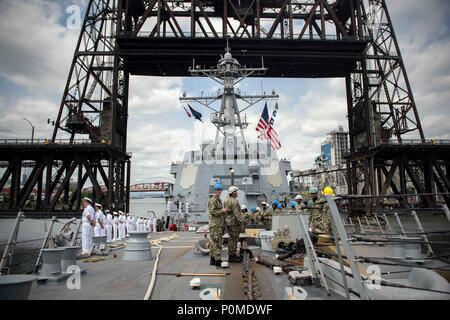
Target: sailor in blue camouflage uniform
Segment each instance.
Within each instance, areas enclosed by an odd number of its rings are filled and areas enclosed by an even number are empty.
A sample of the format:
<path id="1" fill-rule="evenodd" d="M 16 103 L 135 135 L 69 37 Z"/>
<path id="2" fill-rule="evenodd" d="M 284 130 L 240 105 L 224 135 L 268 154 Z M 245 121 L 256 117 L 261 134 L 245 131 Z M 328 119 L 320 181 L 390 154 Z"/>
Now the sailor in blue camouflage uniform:
<path id="1" fill-rule="evenodd" d="M 331 227 L 330 209 L 327 202 L 325 198 L 318 198 L 318 192 L 319 192 L 318 188 L 312 187 L 309 191 L 311 198 L 308 202 L 306 209 L 310 214 L 309 224 L 312 231 L 316 233 L 330 233 Z"/>
<path id="2" fill-rule="evenodd" d="M 222 243 L 222 237 L 224 233 L 225 223 L 225 217 L 226 209 L 224 209 L 220 196 L 222 192 L 223 188 L 222 184 L 219 182 L 217 182 L 214 187 L 215 191 L 213 196 L 210 199 L 208 203 L 209 217 L 209 233 L 211 241 L 209 254 L 210 256 L 210 265 L 221 266 L 222 260 L 221 261 Z"/>
<path id="3" fill-rule="evenodd" d="M 237 199 L 238 193 L 238 188 L 234 186 L 231 186 L 228 191 L 228 196 L 224 203 L 224 206 L 227 211 L 227 214 L 225 219 L 228 231 L 229 236 L 228 243 L 228 249 L 229 257 L 228 262 L 241 262 L 243 258 L 237 254 L 237 244 L 239 240 L 239 236 L 243 222 L 243 216 L 241 211 L 241 207 Z"/>

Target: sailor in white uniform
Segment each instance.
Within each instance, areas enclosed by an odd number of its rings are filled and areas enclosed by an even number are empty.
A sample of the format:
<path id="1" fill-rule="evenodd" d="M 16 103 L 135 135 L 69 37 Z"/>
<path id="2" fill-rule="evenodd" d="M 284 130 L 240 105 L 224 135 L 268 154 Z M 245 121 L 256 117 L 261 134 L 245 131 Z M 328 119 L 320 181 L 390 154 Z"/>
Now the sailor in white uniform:
<path id="1" fill-rule="evenodd" d="M 136 232 L 139 232 L 139 221 L 140 217 L 138 216 L 136 216 L 135 219 L 134 227 Z"/>
<path id="2" fill-rule="evenodd" d="M 141 217 L 141 231 L 145 231 L 145 218 L 143 217 Z"/>
<path id="3" fill-rule="evenodd" d="M 141 223 L 142 219 L 139 215 L 138 217 L 137 220 L 137 231 L 140 232 L 141 230 Z"/>
<path id="4" fill-rule="evenodd" d="M 113 237 L 112 241 L 116 241 L 119 240 L 119 219 L 118 214 L 117 212 L 113 212 L 114 217 L 113 220 Z"/>
<path id="5" fill-rule="evenodd" d="M 127 214 L 127 236 L 129 236 L 129 232 L 133 231 L 132 226 L 132 216 L 129 214 Z"/>
<path id="6" fill-rule="evenodd" d="M 185 214 L 189 214 L 190 204 L 191 203 L 187 202 L 185 204 Z"/>
<path id="7" fill-rule="evenodd" d="M 92 245 L 93 227 L 95 224 L 95 211 L 92 205 L 92 200 L 88 198 L 83 198 L 82 204 L 83 203 L 82 226 L 82 254 L 90 254 L 92 250 Z"/>
<path id="8" fill-rule="evenodd" d="M 121 213 L 122 219 L 122 238 L 120 239 L 124 240 L 126 237 L 127 232 L 126 227 L 126 225 L 127 219 L 124 212 L 118 211 Z"/>
<path id="9" fill-rule="evenodd" d="M 152 226 L 152 220 L 150 216 L 147 220 L 147 230 L 148 232 L 152 232 L 152 228 L 153 224 Z"/>
<path id="10" fill-rule="evenodd" d="M 104 225 L 104 219 L 105 217 L 101 209 L 102 209 L 102 205 L 98 203 L 96 203 L 95 206 L 95 215 L 96 215 L 95 219 L 96 223 L 94 229 L 94 234 L 96 237 L 101 236 L 103 235 Z"/>
<path id="11" fill-rule="evenodd" d="M 105 229 L 108 243 L 112 241 L 112 236 L 113 222 L 114 224 L 113 217 L 109 210 L 105 210 L 106 215 L 105 224 Z"/>
<path id="12" fill-rule="evenodd" d="M 125 221 L 124 216 L 122 211 L 119 211 L 119 234 L 118 239 L 121 240 L 125 239 Z"/>
<path id="13" fill-rule="evenodd" d="M 130 230 L 134 232 L 135 230 L 136 232 L 136 218 L 132 215 L 130 215 Z"/>
<path id="14" fill-rule="evenodd" d="M 152 230 L 153 228 L 153 232 L 157 232 L 157 219 L 155 215 L 153 215 L 152 223 L 153 227 Z"/>
<path id="15" fill-rule="evenodd" d="M 148 232 L 152 232 L 153 231 L 152 216 L 150 216 L 147 221 L 147 228 Z"/>

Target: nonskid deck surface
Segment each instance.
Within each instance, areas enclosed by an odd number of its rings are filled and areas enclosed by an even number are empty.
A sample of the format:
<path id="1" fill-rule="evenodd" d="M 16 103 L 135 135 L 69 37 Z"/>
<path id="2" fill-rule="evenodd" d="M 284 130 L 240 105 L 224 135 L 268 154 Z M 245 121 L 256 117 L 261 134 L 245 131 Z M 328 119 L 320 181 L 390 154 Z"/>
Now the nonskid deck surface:
<path id="1" fill-rule="evenodd" d="M 205 237 L 200 234 L 181 232 L 175 232 L 177 238 L 161 244 L 163 248 L 158 265 L 158 273 L 152 295 L 151 300 L 200 300 L 200 291 L 207 288 L 220 288 L 222 300 L 245 300 L 242 275 L 243 267 L 241 263 L 233 263 L 226 269 L 209 265 L 209 256 L 195 254 L 193 250 L 195 241 Z M 51 300 L 55 299 L 68 300 L 89 300 L 93 299 L 116 300 L 141 300 L 145 296 L 150 282 L 155 260 L 138 262 L 122 261 L 124 249 L 119 249 L 104 257 L 94 257 L 93 262 L 83 262 L 78 259 L 78 266 L 87 272 L 81 276 L 81 289 L 69 290 L 65 281 L 58 283 L 34 284 L 31 291 L 30 299 L 39 300 Z M 279 300 L 285 298 L 285 288 L 290 286 L 287 275 L 275 275 L 271 269 L 253 262 L 253 268 L 260 286 L 261 300 Z M 191 290 L 189 283 L 195 276 L 188 276 L 164 275 L 159 273 L 222 273 L 227 272 L 231 273 L 225 277 L 208 277 L 198 276 L 201 280 L 201 290 Z M 323 288 L 307 287 L 308 299 L 339 299 L 337 295 L 327 296 Z M 174 233 L 162 232 L 151 236 L 152 240 L 169 236 Z M 153 246 L 152 251 L 153 257 L 156 258 L 159 247 Z M 223 259 L 227 259 L 226 248 L 223 253 Z M 259 249 L 254 253 L 259 255 Z M 116 253 L 116 259 L 112 254 Z"/>
<path id="2" fill-rule="evenodd" d="M 176 232 L 177 238 L 161 244 L 163 248 L 159 259 L 157 276 L 151 299 L 156 300 L 200 300 L 200 291 L 206 288 L 220 288 L 222 293 L 221 299 L 228 300 L 241 300 L 245 299 L 242 282 L 242 264 L 231 264 L 230 268 L 225 269 L 209 265 L 209 256 L 198 255 L 193 252 L 195 241 L 205 238 L 202 234 L 183 232 Z M 123 261 L 124 248 L 114 251 L 106 257 L 94 256 L 92 260 L 97 262 L 83 262 L 78 259 L 78 266 L 87 272 L 81 276 L 81 290 L 68 290 L 65 280 L 59 283 L 34 284 L 31 291 L 30 299 L 37 300 L 51 300 L 55 299 L 68 300 L 75 300 L 79 299 L 86 300 L 96 299 L 115 300 L 140 300 L 144 298 L 150 282 L 155 260 L 160 247 L 152 246 L 153 260 L 139 262 Z M 195 276 L 188 276 L 164 275 L 159 273 L 217 273 L 230 272 L 228 277 L 200 277 L 202 282 L 200 290 L 191 289 L 189 283 Z M 162 232 L 151 236 L 152 241 L 174 234 L 167 232 Z M 228 257 L 224 251 L 224 258 Z M 116 258 L 112 257 L 115 252 Z"/>
<path id="3" fill-rule="evenodd" d="M 78 260 L 78 265 L 81 269 L 85 269 L 86 273 L 81 276 L 81 289 L 68 290 L 65 280 L 57 284 L 52 283 L 42 284 L 34 284 L 31 291 L 30 299 L 60 299 L 64 300 L 81 299 L 97 299 L 138 300 L 143 299 L 149 286 L 155 260 L 147 261 L 122 261 L 124 249 L 120 249 L 104 257 L 94 256 L 93 260 L 98 262 L 82 262 L 82 260 Z M 178 238 L 170 241 L 162 243 L 163 249 L 160 258 L 158 272 L 173 272 L 165 269 L 165 267 L 173 265 L 174 266 L 180 265 L 179 259 L 185 255 L 191 254 L 194 262 L 205 260 L 206 264 L 206 258 L 202 259 L 198 259 L 192 252 L 195 241 L 204 237 L 197 234 L 180 232 L 176 233 Z M 164 276 L 158 275 L 152 299 L 158 298 L 157 288 Z M 165 232 L 150 235 L 152 240 L 168 236 L 173 233 Z M 159 249 L 159 248 L 155 246 L 151 248 L 154 259 Z M 176 286 L 169 288 L 164 288 L 162 292 L 176 291 Z M 165 295 L 170 300 L 170 295 L 166 293 Z M 117 254 L 116 258 L 113 257 L 113 253 Z M 189 279 L 176 278 L 182 280 L 187 280 Z M 178 272 L 185 271 L 180 269 Z"/>

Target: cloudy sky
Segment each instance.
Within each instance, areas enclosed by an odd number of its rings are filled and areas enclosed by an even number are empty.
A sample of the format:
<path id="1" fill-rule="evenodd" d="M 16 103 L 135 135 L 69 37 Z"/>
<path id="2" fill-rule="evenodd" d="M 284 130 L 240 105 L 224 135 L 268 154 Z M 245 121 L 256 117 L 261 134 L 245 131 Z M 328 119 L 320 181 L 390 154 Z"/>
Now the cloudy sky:
<path id="1" fill-rule="evenodd" d="M 52 127 L 46 123 L 48 118 L 54 119 L 58 109 L 79 30 L 66 28 L 69 15 L 66 11 L 70 5 L 85 2 L 81 0 L 54 1 L 40 0 L 0 0 L 0 138 L 28 138 L 31 134 L 31 127 L 22 119 L 27 116 L 36 126 L 36 138 L 51 137 Z M 214 128 L 211 124 L 196 122 L 186 117 L 178 98 L 184 91 L 191 95 L 212 92 L 216 87 L 214 83 L 205 79 L 175 78 L 132 77 L 130 91 L 128 150 L 133 153 L 132 182 L 144 182 L 158 176 L 169 176 L 170 162 L 180 160 L 184 152 L 198 145 L 202 139 L 214 139 Z M 450 81 L 450 0 L 387 0 L 390 10 L 426 136 L 430 138 L 450 139 L 449 121 Z M 315 158 L 320 152 L 320 143 L 324 140 L 326 133 L 341 125 L 347 128 L 345 86 L 343 79 L 317 80 L 251 79 L 241 85 L 241 90 L 250 93 L 270 92 L 274 88 L 280 95 L 280 111 L 275 124 L 283 146 L 279 153 L 280 158 L 291 159 L 294 169 L 306 169 L 311 167 Z M 248 140 L 256 140 L 257 135 L 254 129 L 263 106 L 262 104 L 249 110 L 248 119 L 251 124 L 247 132 Z M 209 118 L 208 110 L 198 106 L 205 119 Z"/>

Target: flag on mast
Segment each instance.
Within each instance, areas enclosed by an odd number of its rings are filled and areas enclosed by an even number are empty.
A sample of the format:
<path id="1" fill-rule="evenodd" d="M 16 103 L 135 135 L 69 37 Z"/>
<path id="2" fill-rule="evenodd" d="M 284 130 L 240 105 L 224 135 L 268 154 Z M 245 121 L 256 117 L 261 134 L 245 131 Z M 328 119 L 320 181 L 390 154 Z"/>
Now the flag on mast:
<path id="1" fill-rule="evenodd" d="M 278 135 L 272 126 L 273 125 L 269 122 L 274 122 L 269 120 L 269 114 L 268 110 L 267 103 L 266 103 L 256 129 L 259 133 L 259 134 L 258 138 L 264 140 L 270 140 L 272 148 L 275 150 L 279 150 L 281 148 L 281 144 Z M 272 120 L 274 120 L 273 117 Z"/>
<path id="2" fill-rule="evenodd" d="M 183 106 L 184 109 L 188 117 L 192 117 L 192 114 Z"/>
<path id="3" fill-rule="evenodd" d="M 203 122 L 201 118 L 202 118 L 202 114 L 194 109 L 188 104 L 188 108 L 189 107 L 193 117 L 198 120 L 202 122 Z"/>

